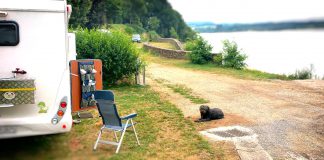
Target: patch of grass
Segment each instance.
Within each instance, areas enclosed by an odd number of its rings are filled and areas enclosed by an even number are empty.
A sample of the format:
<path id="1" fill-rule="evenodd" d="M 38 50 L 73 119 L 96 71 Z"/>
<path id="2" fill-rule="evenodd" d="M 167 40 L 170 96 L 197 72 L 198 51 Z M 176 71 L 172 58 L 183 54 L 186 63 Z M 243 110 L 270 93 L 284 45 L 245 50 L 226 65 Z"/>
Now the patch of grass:
<path id="1" fill-rule="evenodd" d="M 188 60 L 170 59 L 162 57 L 143 51 L 144 52 L 142 52 L 145 58 L 148 62 L 152 62 L 165 65 L 169 65 L 187 69 L 205 71 L 217 74 L 225 75 L 230 76 L 237 78 L 243 79 L 262 80 L 271 79 L 292 80 L 291 77 L 288 77 L 285 75 L 274 74 L 260 71 L 257 70 L 247 69 L 238 70 L 229 68 L 219 67 L 214 64 L 210 64 L 212 63 L 201 65 L 197 64 L 193 64 Z"/>
<path id="2" fill-rule="evenodd" d="M 198 96 L 193 95 L 192 91 L 193 90 L 189 88 L 184 85 L 176 84 L 170 84 L 166 85 L 166 86 L 171 89 L 175 92 L 180 94 L 189 99 L 190 99 L 190 101 L 196 104 L 202 104 L 207 103 L 210 101 L 205 99 L 204 99 Z"/>
<path id="3" fill-rule="evenodd" d="M 150 42 L 149 44 L 153 46 L 159 47 L 162 48 L 176 50 L 176 48 L 173 44 L 165 42 Z"/>
<path id="4" fill-rule="evenodd" d="M 134 135 L 131 130 L 126 134 L 119 154 L 114 154 L 115 146 L 100 144 L 95 152 L 92 149 L 98 134 L 100 127 L 102 126 L 101 121 L 96 110 L 90 110 L 95 117 L 91 119 L 85 119 L 79 124 L 74 125 L 70 133 L 47 136 L 30 137 L 19 139 L 0 140 L 1 146 L 0 159 L 93 159 L 151 159 L 214 159 L 215 156 L 223 154 L 215 152 L 211 145 L 199 135 L 192 121 L 183 118 L 182 112 L 171 103 L 161 100 L 158 93 L 152 91 L 150 87 L 130 86 L 120 86 L 121 87 L 108 88 L 114 91 L 119 114 L 122 116 L 130 113 L 137 112 L 139 116 L 134 119 L 137 122 L 136 129 L 138 133 L 141 146 L 137 145 Z M 113 138 L 113 134 L 108 132 L 104 132 L 103 139 Z"/>
<path id="5" fill-rule="evenodd" d="M 162 84 L 169 83 L 169 81 L 164 79 L 154 79 L 157 83 Z"/>
<path id="6" fill-rule="evenodd" d="M 186 98 L 187 98 L 192 102 L 196 104 L 201 104 L 208 103 L 209 101 L 193 94 L 192 89 L 189 88 L 184 85 L 178 84 L 171 84 L 168 80 L 162 79 L 155 79 L 153 80 L 160 84 L 161 84 L 171 89 L 175 92 L 180 94 Z"/>
<path id="7" fill-rule="evenodd" d="M 127 26 L 123 24 L 112 24 L 108 27 L 112 30 L 117 30 L 123 32 L 125 32 L 125 30 Z"/>

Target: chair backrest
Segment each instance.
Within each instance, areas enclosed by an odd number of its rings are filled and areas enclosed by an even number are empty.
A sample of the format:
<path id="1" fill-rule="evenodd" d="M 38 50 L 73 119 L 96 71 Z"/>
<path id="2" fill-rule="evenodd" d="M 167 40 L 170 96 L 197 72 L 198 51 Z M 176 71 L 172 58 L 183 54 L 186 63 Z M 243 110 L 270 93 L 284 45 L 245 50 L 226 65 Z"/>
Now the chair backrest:
<path id="1" fill-rule="evenodd" d="M 95 93 L 94 95 L 97 102 L 97 106 L 99 111 L 100 116 L 101 115 L 104 125 L 119 126 L 121 127 L 122 125 L 121 120 L 118 114 L 116 104 L 115 106 L 114 99 L 114 95 L 112 91 L 104 90 L 100 90 L 102 91 L 95 91 Z"/>

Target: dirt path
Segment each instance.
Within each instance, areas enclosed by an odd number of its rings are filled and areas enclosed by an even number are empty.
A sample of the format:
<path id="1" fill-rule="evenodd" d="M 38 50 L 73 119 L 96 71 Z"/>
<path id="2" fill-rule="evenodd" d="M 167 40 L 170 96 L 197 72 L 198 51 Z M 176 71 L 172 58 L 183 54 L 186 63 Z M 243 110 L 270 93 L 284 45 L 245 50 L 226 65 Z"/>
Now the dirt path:
<path id="1" fill-rule="evenodd" d="M 163 79 L 174 84 L 182 84 L 192 89 L 195 94 L 210 101 L 209 105 L 219 107 L 224 111 L 226 115 L 235 115 L 236 120 L 229 120 L 239 124 L 247 126 L 259 134 L 258 138 L 263 148 L 275 159 L 303 157 L 309 159 L 324 159 L 324 81 L 315 81 L 311 80 L 303 81 L 287 81 L 273 80 L 265 81 L 243 80 L 221 75 L 212 74 L 207 72 L 187 70 L 153 63 L 148 67 L 149 82 L 155 89 L 165 93 L 165 96 L 179 107 L 183 111 L 185 116 L 197 116 L 199 105 L 192 103 L 179 95 L 170 93 L 166 88 L 161 87 L 161 84 L 156 83 L 153 79 Z M 242 119 L 242 123 L 236 119 L 239 117 Z"/>

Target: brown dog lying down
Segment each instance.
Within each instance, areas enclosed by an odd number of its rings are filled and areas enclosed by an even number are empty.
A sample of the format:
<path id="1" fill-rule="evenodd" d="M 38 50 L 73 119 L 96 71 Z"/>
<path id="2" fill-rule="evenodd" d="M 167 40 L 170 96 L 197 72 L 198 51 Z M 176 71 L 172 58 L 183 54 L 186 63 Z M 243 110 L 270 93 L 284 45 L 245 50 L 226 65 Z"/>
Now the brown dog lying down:
<path id="1" fill-rule="evenodd" d="M 224 113 L 218 108 L 214 108 L 210 109 L 209 106 L 205 105 L 201 105 L 200 108 L 200 110 L 201 118 L 195 121 L 196 122 L 201 122 L 213 120 L 217 119 L 221 119 L 224 118 Z"/>

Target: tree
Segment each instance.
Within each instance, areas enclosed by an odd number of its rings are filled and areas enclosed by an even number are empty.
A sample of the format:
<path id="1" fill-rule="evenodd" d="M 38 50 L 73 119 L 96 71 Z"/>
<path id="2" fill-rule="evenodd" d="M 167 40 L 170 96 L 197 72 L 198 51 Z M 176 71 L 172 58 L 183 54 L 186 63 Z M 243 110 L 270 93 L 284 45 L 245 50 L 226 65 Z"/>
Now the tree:
<path id="1" fill-rule="evenodd" d="M 157 31 L 156 32 L 163 37 L 171 37 L 178 38 L 183 41 L 194 38 L 196 34 L 191 28 L 187 26 L 182 17 L 177 11 L 173 10 L 171 5 L 169 4 L 167 0 L 98 0 L 68 0 L 68 3 L 73 5 L 73 10 L 70 21 L 70 26 L 73 27 L 80 26 L 88 28 L 99 27 L 103 25 L 111 24 L 115 23 L 130 24 L 135 26 L 142 29 L 143 25 L 149 30 Z"/>
<path id="2" fill-rule="evenodd" d="M 131 23 L 132 24 L 138 26 L 143 27 L 143 24 L 142 24 L 139 16 L 135 15 L 132 20 Z"/>
<path id="3" fill-rule="evenodd" d="M 121 1 L 119 0 L 105 0 L 106 6 L 107 8 L 105 13 L 106 13 L 108 20 L 109 23 L 122 23 L 122 12 Z"/>
<path id="4" fill-rule="evenodd" d="M 172 26 L 169 32 L 170 32 L 170 37 L 173 38 L 178 39 L 179 37 L 176 31 Z"/>
<path id="5" fill-rule="evenodd" d="M 126 23 L 138 25 L 142 26 L 142 25 L 144 21 L 146 22 L 147 18 L 145 16 L 148 12 L 146 5 L 146 0 L 123 0 L 122 3 L 124 23 Z M 145 17 L 145 20 L 144 19 Z"/>
<path id="6" fill-rule="evenodd" d="M 246 65 L 245 60 L 247 59 L 247 55 L 240 53 L 241 51 L 238 50 L 238 46 L 237 46 L 236 42 L 227 40 L 224 40 L 223 43 L 223 48 L 221 52 L 224 58 L 223 59 L 225 68 L 226 67 L 238 69 L 243 69 Z"/>
<path id="7" fill-rule="evenodd" d="M 92 7 L 90 12 L 88 15 L 89 22 L 87 23 L 87 27 L 89 28 L 98 27 L 109 23 L 120 22 L 121 22 L 121 14 L 122 16 L 121 4 L 119 0 L 93 0 L 92 5 Z"/>
<path id="8" fill-rule="evenodd" d="M 212 55 L 211 50 L 212 52 L 212 46 L 207 43 L 203 38 L 199 37 L 197 39 L 190 43 L 190 46 L 186 46 L 186 49 L 190 49 L 191 51 L 192 52 L 188 54 L 189 58 L 190 59 L 192 63 L 197 64 L 204 64 L 212 61 Z"/>
<path id="9" fill-rule="evenodd" d="M 148 23 L 147 26 L 148 30 L 152 31 L 156 31 L 159 27 L 160 23 L 160 20 L 156 17 L 151 17 L 148 19 Z"/>
<path id="10" fill-rule="evenodd" d="M 149 41 L 155 41 L 159 38 L 161 37 L 154 31 L 149 31 L 148 33 Z"/>
<path id="11" fill-rule="evenodd" d="M 73 9 L 72 15 L 71 16 L 69 22 L 72 27 L 83 26 L 85 26 L 88 22 L 89 20 L 87 16 L 89 13 L 92 6 L 92 0 L 68 0 L 68 3 L 72 5 Z"/>
<path id="12" fill-rule="evenodd" d="M 106 15 L 107 10 L 105 1 L 103 0 L 93 0 L 93 2 L 91 10 L 88 16 L 89 22 L 87 23 L 87 27 L 89 28 L 98 27 L 102 24 L 108 23 Z"/>

